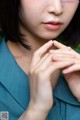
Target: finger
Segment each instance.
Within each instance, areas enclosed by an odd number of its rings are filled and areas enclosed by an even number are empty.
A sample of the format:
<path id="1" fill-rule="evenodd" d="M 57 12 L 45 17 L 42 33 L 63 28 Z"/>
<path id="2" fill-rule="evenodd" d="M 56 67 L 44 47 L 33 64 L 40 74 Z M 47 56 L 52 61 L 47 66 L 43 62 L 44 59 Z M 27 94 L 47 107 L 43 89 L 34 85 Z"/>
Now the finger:
<path id="1" fill-rule="evenodd" d="M 68 47 L 59 42 L 55 40 L 53 42 L 55 47 L 60 48 L 65 48 Z"/>
<path id="2" fill-rule="evenodd" d="M 35 67 L 41 71 L 43 71 L 47 69 L 50 64 L 52 64 L 51 56 L 52 58 L 51 54 L 46 54 L 40 62 L 40 63 Z"/>
<path id="3" fill-rule="evenodd" d="M 56 52 L 55 50 L 53 54 L 52 52 L 53 56 L 56 55 L 54 56 L 59 56 L 63 55 L 64 56 L 68 56 L 75 57 L 75 54 L 73 52 L 67 51 L 61 51 L 57 50 Z"/>
<path id="4" fill-rule="evenodd" d="M 73 48 L 71 52 L 69 49 L 59 49 L 55 50 L 50 50 L 49 53 L 54 55 L 55 53 L 55 55 L 60 54 L 68 55 L 74 57 L 72 58 L 76 58 L 80 60 L 80 54 L 75 51 L 74 52 Z"/>
<path id="5" fill-rule="evenodd" d="M 70 54 L 75 55 L 75 53 L 74 52 L 67 49 L 58 49 L 56 50 L 49 50 L 49 53 L 56 54 L 60 54 L 58 53 L 65 54 L 72 55 Z"/>
<path id="6" fill-rule="evenodd" d="M 73 72 L 80 71 L 80 64 L 75 64 L 77 65 L 73 65 L 67 68 L 62 71 L 65 75 L 66 74 Z"/>
<path id="7" fill-rule="evenodd" d="M 51 40 L 45 44 L 36 51 L 33 56 L 32 60 L 31 67 L 35 66 L 41 59 L 41 55 L 42 55 L 53 45 L 53 41 Z"/>
<path id="8" fill-rule="evenodd" d="M 65 58 L 64 63 L 63 65 L 63 61 L 57 61 L 56 63 L 53 59 L 52 61 L 52 55 L 51 54 L 47 54 L 43 59 L 44 60 L 40 60 L 42 61 L 36 66 L 38 67 L 35 67 L 41 71 L 42 71 L 46 70 L 50 65 L 51 67 L 54 63 L 53 69 L 55 66 L 55 69 L 60 69 L 73 64 L 74 60 L 71 58 L 70 58 L 66 60 Z M 60 59 L 62 60 L 62 58 Z"/>
<path id="9" fill-rule="evenodd" d="M 61 48 L 66 50 L 67 49 L 74 52 L 75 55 L 79 56 L 79 53 L 78 53 L 72 49 L 72 48 L 62 44 L 62 43 L 59 42 L 55 40 L 53 42 L 54 46 L 60 49 L 61 49 Z"/>
<path id="10" fill-rule="evenodd" d="M 72 53 L 67 52 L 69 51 L 55 51 L 53 55 L 52 53 L 53 56 L 52 57 L 53 62 L 55 60 L 59 60 L 57 61 L 61 60 L 65 61 L 66 59 L 66 61 L 71 59 L 75 59 L 75 55 Z"/>
<path id="11" fill-rule="evenodd" d="M 75 58 L 73 56 L 69 56 L 61 55 L 55 55 L 52 57 L 52 61 L 64 61 L 62 62 L 72 60 Z"/>
<path id="12" fill-rule="evenodd" d="M 39 62 L 34 66 L 32 70 L 34 71 L 34 70 L 38 68 L 39 70 L 39 66 L 43 63 L 45 63 L 43 62 L 48 59 L 46 58 L 49 58 L 49 53 L 48 53 L 39 61 L 41 62 Z M 46 62 L 46 63 L 47 63 L 48 62 Z M 43 66 L 44 66 L 44 65 L 43 64 Z"/>
<path id="13" fill-rule="evenodd" d="M 54 46 L 58 48 L 58 49 L 62 49 L 61 48 L 66 50 L 67 49 L 74 52 L 74 54 L 78 57 L 79 57 L 79 53 L 78 53 L 75 51 L 70 47 L 68 47 L 59 42 L 55 40 L 53 42 Z"/>
<path id="14" fill-rule="evenodd" d="M 51 39 L 50 41 L 46 43 L 35 52 L 35 54 L 40 56 L 44 54 L 53 44 L 53 41 Z"/>
<path id="15" fill-rule="evenodd" d="M 59 70 L 72 65 L 73 63 L 74 65 L 74 61 L 72 60 L 68 61 L 63 62 L 65 63 L 61 62 L 55 62 L 47 69 L 47 73 L 52 74 L 55 70 Z"/>
<path id="16" fill-rule="evenodd" d="M 61 52 L 65 51 L 63 52 L 68 51 L 70 51 L 68 47 L 64 48 L 56 49 L 53 49 L 49 50 L 49 53 Z"/>

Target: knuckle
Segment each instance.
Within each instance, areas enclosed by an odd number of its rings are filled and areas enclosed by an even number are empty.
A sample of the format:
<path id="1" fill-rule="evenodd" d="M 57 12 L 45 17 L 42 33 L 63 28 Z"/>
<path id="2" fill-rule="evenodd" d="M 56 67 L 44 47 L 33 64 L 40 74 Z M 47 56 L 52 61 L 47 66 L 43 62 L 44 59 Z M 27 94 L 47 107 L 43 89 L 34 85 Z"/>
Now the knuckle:
<path id="1" fill-rule="evenodd" d="M 68 48 L 67 46 L 68 50 L 72 50 L 72 49 L 69 45 Z"/>
<path id="2" fill-rule="evenodd" d="M 44 69 L 44 67 L 38 68 L 40 67 L 36 68 L 34 67 L 30 69 L 30 74 L 34 74 L 37 75 L 45 73 L 44 72 L 45 67 Z"/>
<path id="3" fill-rule="evenodd" d="M 57 70 L 59 70 L 61 65 L 62 64 L 54 64 L 54 71 Z"/>
<path id="4" fill-rule="evenodd" d="M 34 72 L 35 75 L 39 78 L 41 78 L 42 75 L 43 77 L 44 69 L 40 68 L 42 69 L 36 69 Z"/>
<path id="5" fill-rule="evenodd" d="M 33 56 L 37 56 L 38 54 L 38 52 L 36 50 L 33 55 Z"/>
<path id="6" fill-rule="evenodd" d="M 38 75 L 39 74 L 39 70 L 37 68 L 34 72 L 35 75 Z"/>
<path id="7" fill-rule="evenodd" d="M 33 74 L 34 69 L 33 71 L 33 69 L 30 69 L 29 73 L 32 74 Z"/>
<path id="8" fill-rule="evenodd" d="M 36 70 L 34 72 L 36 76 L 38 74 L 38 70 Z"/>

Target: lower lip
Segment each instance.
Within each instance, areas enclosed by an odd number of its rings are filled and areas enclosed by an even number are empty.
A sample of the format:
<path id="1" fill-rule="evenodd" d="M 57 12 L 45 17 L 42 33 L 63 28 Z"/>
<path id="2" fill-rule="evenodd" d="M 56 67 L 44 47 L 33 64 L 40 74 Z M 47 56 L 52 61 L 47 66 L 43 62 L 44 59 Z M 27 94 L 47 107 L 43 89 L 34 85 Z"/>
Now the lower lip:
<path id="1" fill-rule="evenodd" d="M 54 25 L 56 24 L 44 24 L 44 27 L 49 30 L 59 30 L 61 25 L 59 24 Z"/>

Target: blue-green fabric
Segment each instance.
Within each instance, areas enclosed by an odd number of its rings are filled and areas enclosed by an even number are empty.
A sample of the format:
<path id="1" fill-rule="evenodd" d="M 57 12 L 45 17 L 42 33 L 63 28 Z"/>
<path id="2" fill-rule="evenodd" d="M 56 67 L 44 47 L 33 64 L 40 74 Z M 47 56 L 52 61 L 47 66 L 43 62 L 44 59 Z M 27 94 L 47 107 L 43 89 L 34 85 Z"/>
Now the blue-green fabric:
<path id="1" fill-rule="evenodd" d="M 4 39 L 0 41 L 0 111 L 8 111 L 9 113 L 9 120 L 18 120 L 18 119 L 21 115 L 27 108 L 29 103 L 30 97 L 29 83 L 29 79 L 27 75 L 24 72 L 19 66 L 16 62 L 14 58 L 8 48 L 4 37 Z M 61 75 L 60 75 L 58 84 L 54 92 L 53 96 L 55 100 L 56 103 L 54 107 L 53 105 L 46 119 L 49 120 L 80 120 L 80 104 L 76 99 L 71 93 L 63 76 Z"/>

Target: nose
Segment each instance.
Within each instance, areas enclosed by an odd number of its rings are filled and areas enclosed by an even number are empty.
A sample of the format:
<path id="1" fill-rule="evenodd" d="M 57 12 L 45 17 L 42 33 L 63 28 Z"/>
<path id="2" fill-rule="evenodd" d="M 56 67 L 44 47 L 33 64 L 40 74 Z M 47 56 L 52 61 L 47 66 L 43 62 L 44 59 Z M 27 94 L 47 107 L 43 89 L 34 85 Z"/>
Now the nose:
<path id="1" fill-rule="evenodd" d="M 61 15 L 63 12 L 63 6 L 61 1 L 63 0 L 49 0 L 48 12 L 52 14 L 59 15 Z"/>

